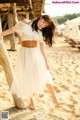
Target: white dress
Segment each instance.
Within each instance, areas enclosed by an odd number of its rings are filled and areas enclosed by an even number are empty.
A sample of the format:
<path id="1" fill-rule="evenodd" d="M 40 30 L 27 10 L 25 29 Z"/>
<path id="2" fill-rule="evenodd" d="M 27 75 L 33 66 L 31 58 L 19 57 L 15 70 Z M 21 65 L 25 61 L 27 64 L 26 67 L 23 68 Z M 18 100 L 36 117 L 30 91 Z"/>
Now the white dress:
<path id="1" fill-rule="evenodd" d="M 32 97 L 35 93 L 38 94 L 42 92 L 44 90 L 46 83 L 49 83 L 53 85 L 52 77 L 47 68 L 46 67 L 45 61 L 39 48 L 39 47 L 32 48 L 28 48 L 24 47 L 21 46 L 20 50 L 19 50 L 17 62 L 16 67 L 14 79 L 11 86 L 11 89 L 10 89 L 12 93 L 17 95 L 19 97 L 23 98 L 27 98 Z M 21 38 L 23 41 L 28 40 L 35 40 L 39 42 L 42 42 L 43 44 L 43 39 L 42 32 L 38 30 L 38 32 L 34 31 L 32 31 L 32 29 L 31 25 L 26 24 L 20 21 L 19 23 L 15 25 L 12 29 L 20 34 Z"/>

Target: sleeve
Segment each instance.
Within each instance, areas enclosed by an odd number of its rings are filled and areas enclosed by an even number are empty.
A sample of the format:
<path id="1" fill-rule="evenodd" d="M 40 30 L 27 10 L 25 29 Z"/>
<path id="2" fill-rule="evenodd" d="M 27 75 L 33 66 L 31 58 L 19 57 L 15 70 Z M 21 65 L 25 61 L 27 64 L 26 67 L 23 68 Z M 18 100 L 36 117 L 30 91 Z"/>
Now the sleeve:
<path id="1" fill-rule="evenodd" d="M 23 24 L 20 20 L 16 25 L 12 27 L 12 30 L 15 32 L 20 33 L 21 32 L 23 27 Z"/>
<path id="2" fill-rule="evenodd" d="M 44 42 L 42 32 L 38 33 L 40 34 L 40 42 L 44 44 L 46 43 Z"/>

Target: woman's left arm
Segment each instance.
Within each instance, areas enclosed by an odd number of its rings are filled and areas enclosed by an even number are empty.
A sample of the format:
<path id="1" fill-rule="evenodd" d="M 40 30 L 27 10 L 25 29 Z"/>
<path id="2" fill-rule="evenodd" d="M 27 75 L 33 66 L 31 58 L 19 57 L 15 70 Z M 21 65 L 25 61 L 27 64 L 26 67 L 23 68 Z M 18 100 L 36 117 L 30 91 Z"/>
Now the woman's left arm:
<path id="1" fill-rule="evenodd" d="M 45 61 L 47 69 L 49 69 L 49 67 L 46 56 L 44 48 L 44 45 L 41 41 L 40 43 L 40 49 Z"/>

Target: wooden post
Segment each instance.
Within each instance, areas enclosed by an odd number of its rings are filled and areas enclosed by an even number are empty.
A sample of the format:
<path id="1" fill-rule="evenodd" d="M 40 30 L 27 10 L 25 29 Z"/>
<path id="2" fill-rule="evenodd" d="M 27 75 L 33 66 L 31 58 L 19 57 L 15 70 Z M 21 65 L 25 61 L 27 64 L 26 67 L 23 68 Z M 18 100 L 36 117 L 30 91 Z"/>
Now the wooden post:
<path id="1" fill-rule="evenodd" d="M 9 35 L 10 39 L 10 43 L 11 47 L 10 50 L 15 51 L 15 38 L 14 33 L 13 33 Z M 8 15 L 8 24 L 9 28 L 12 28 L 13 26 L 13 15 L 14 14 L 10 13 Z"/>
<path id="2" fill-rule="evenodd" d="M 11 5 L 13 12 L 13 19 L 17 25 L 18 22 L 18 19 L 16 9 L 16 3 L 12 3 Z M 17 35 L 19 39 L 19 44 L 21 42 L 21 38 L 19 34 L 17 32 Z"/>
<path id="3" fill-rule="evenodd" d="M 45 8 L 44 10 L 45 0 L 43 0 L 41 12 L 43 14 L 45 14 Z"/>
<path id="4" fill-rule="evenodd" d="M 29 19 L 29 12 L 26 12 L 26 18 Z"/>
<path id="5" fill-rule="evenodd" d="M 14 76 L 13 71 L 13 70 L 10 60 L 8 53 L 5 46 L 3 42 L 3 36 L 2 38 L 0 34 L 0 64 L 2 65 L 2 66 L 4 70 L 7 82 L 9 86 L 10 89 L 13 79 L 13 74 Z M 14 101 L 14 102 L 16 105 L 19 104 L 21 106 L 22 103 L 20 101 L 18 97 L 14 94 L 12 94 Z M 1 15 L 0 18 L 0 33 L 2 32 L 1 19 Z M 22 102 L 23 102 L 23 101 L 22 100 Z"/>
<path id="6" fill-rule="evenodd" d="M 2 66 L 4 70 L 5 74 L 9 87 L 11 87 L 11 84 L 13 80 L 13 70 L 9 59 L 9 55 L 8 54 L 5 46 L 3 42 L 3 37 L 0 37 L 1 41 L 0 39 L 0 63 Z M 0 34 L 2 32 L 1 19 L 1 15 L 0 18 Z"/>
<path id="7" fill-rule="evenodd" d="M 13 20 L 14 18 L 16 25 L 18 22 L 18 21 L 16 9 L 16 3 L 12 3 L 11 5 L 13 13 Z"/>

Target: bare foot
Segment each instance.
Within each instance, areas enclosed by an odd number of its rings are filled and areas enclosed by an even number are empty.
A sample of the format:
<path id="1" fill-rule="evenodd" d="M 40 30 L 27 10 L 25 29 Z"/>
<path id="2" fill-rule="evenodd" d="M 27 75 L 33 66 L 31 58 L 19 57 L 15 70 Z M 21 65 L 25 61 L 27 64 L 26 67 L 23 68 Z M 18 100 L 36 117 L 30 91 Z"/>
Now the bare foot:
<path id="1" fill-rule="evenodd" d="M 34 110 L 35 108 L 34 103 L 32 98 L 30 98 L 30 103 L 29 108 L 30 110 Z"/>
<path id="2" fill-rule="evenodd" d="M 29 107 L 30 110 L 35 110 L 35 106 L 30 104 Z"/>
<path id="3" fill-rule="evenodd" d="M 61 105 L 60 101 L 56 101 L 56 103 L 53 99 L 53 103 L 55 104 L 55 107 L 60 107 Z"/>
<path id="4" fill-rule="evenodd" d="M 58 107 L 60 104 L 57 99 L 55 95 L 54 89 L 52 85 L 47 83 L 46 85 L 51 95 L 53 103 Z"/>

